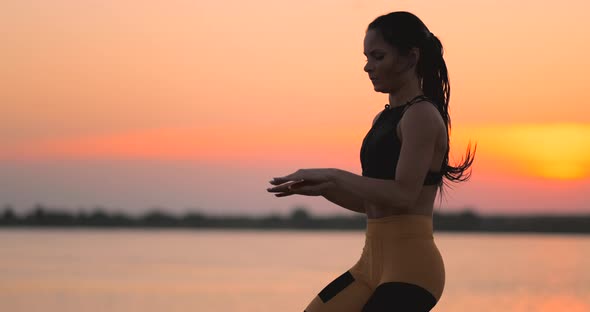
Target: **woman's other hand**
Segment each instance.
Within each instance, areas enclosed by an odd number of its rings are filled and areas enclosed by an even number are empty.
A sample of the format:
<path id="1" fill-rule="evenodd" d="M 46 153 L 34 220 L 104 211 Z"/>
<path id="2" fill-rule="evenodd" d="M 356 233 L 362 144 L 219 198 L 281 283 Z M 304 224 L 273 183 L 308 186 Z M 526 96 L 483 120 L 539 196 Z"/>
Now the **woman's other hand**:
<path id="1" fill-rule="evenodd" d="M 320 196 L 335 184 L 331 179 L 333 170 L 328 168 L 323 169 L 300 169 L 294 173 L 281 177 L 277 177 L 268 182 L 276 186 L 271 188 L 267 188 L 267 192 L 276 192 L 275 197 L 283 197 L 296 194 L 310 196 Z"/>

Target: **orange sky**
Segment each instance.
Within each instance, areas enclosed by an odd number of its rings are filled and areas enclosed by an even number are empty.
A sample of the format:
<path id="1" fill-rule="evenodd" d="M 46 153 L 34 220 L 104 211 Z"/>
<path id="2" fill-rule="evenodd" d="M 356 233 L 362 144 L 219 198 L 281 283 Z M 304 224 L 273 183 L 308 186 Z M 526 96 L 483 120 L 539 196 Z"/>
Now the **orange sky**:
<path id="1" fill-rule="evenodd" d="M 191 2 L 187 1 L 69 1 L 16 2 L 4 5 L 0 17 L 8 30 L 0 34 L 7 57 L 0 58 L 0 103 L 0 155 L 4 187 L 0 194 L 5 202 L 25 211 L 36 201 L 57 206 L 109 205 L 136 211 L 154 204 L 179 209 L 190 206 L 216 212 L 284 212 L 297 203 L 310 205 L 317 213 L 344 212 L 326 201 L 305 197 L 277 199 L 265 192 L 267 179 L 305 167 L 336 167 L 360 173 L 359 152 L 361 141 L 376 113 L 382 109 L 388 96 L 374 92 L 363 68 L 362 42 L 366 26 L 375 16 L 395 10 L 414 11 L 443 42 L 451 79 L 452 159 L 460 160 L 469 141 L 479 143 L 472 181 L 456 186 L 443 208 L 475 207 L 482 213 L 590 211 L 582 195 L 590 189 L 590 95 L 585 91 L 588 80 L 590 40 L 586 33 L 590 25 L 585 15 L 590 5 L 584 1 L 538 2 L 415 1 L 393 5 L 388 1 L 314 1 L 289 5 L 274 1 Z M 155 182 L 167 178 L 165 186 L 146 184 L 146 176 Z M 230 198 L 223 195 L 228 185 L 233 185 Z M 74 186 L 80 189 L 75 196 L 69 191 Z M 124 184 L 112 186 L 111 179 Z"/>

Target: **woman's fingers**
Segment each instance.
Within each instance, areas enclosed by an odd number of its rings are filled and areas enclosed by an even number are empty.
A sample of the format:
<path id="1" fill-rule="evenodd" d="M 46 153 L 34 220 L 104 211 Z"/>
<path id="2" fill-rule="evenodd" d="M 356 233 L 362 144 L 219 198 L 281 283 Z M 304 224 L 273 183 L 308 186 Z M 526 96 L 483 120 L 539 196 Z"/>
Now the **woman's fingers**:
<path id="1" fill-rule="evenodd" d="M 275 177 L 271 180 L 268 182 L 274 185 L 280 184 L 291 181 L 297 181 L 302 180 L 305 178 L 306 174 L 307 171 L 304 169 L 300 169 L 295 172 L 284 176 L 282 177 Z"/>
<path id="2" fill-rule="evenodd" d="M 292 181 L 275 187 L 267 188 L 267 191 L 272 192 L 285 192 L 290 191 L 290 187 L 295 184 L 302 183 L 303 181 L 304 180 L 300 180 L 298 181 Z"/>
<path id="3" fill-rule="evenodd" d="M 325 190 L 329 187 L 329 182 L 317 182 L 303 181 L 299 181 L 294 183 L 291 183 L 286 187 L 278 194 L 274 195 L 278 197 L 283 197 L 296 194 L 301 195 L 314 196 L 318 196 L 322 195 Z"/>
<path id="4" fill-rule="evenodd" d="M 269 181 L 269 183 L 274 185 L 278 185 L 295 180 L 293 178 L 283 177 L 281 178 L 273 178 L 273 179 Z"/>
<path id="5" fill-rule="evenodd" d="M 277 197 L 282 197 L 296 194 L 314 196 L 322 195 L 334 183 L 329 181 L 329 174 L 331 169 L 325 169 L 322 168 L 318 169 L 300 169 L 293 173 L 282 177 L 276 177 L 269 181 L 270 184 L 275 185 L 274 187 L 267 188 L 267 192 L 275 192 Z"/>

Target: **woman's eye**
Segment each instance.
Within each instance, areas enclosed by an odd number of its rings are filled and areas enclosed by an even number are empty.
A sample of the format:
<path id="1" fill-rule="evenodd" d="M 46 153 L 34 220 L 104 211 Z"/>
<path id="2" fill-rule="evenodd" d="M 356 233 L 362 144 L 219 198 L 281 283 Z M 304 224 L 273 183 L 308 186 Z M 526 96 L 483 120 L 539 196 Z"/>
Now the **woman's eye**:
<path id="1" fill-rule="evenodd" d="M 379 61 L 384 59 L 384 56 L 380 55 L 381 56 L 375 56 L 374 59 Z M 365 58 L 365 62 L 367 62 L 370 60 L 366 59 Z"/>

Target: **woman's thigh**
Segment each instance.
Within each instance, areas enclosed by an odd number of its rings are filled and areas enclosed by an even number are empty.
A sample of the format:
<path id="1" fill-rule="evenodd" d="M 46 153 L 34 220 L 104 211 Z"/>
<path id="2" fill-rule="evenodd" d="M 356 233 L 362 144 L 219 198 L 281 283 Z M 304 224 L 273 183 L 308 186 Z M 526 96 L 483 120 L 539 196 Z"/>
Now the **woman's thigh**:
<path id="1" fill-rule="evenodd" d="M 403 282 L 386 282 L 381 284 L 377 287 L 361 310 L 361 312 L 421 312 L 428 312 L 436 305 L 437 301 L 433 294 L 424 288 L 415 284 Z"/>
<path id="2" fill-rule="evenodd" d="M 373 292 L 373 290 L 364 282 L 354 277 L 350 271 L 347 271 L 332 281 L 320 291 L 308 305 L 304 312 L 360 312 Z"/>

